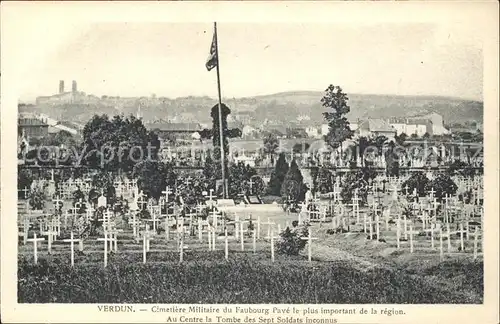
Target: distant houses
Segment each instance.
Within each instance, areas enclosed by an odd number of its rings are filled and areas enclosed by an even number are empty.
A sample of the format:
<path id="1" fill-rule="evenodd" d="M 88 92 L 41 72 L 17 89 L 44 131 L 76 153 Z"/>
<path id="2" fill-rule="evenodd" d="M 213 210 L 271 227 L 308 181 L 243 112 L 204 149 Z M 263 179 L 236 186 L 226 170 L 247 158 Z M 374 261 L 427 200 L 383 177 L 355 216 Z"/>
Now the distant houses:
<path id="1" fill-rule="evenodd" d="M 357 131 L 359 136 L 369 137 L 372 136 L 378 137 L 379 136 L 384 136 L 390 140 L 394 140 L 396 133 L 396 129 L 391 125 L 390 125 L 388 121 L 381 119 L 367 119 L 369 120 L 362 121 L 359 125 L 359 127 Z"/>
<path id="2" fill-rule="evenodd" d="M 83 129 L 84 126 L 78 123 L 70 121 L 59 121 L 47 115 L 38 113 L 19 113 L 18 118 L 18 134 L 24 134 L 25 137 L 30 138 L 41 138 L 51 134 L 57 133 L 61 131 L 65 131 L 75 136 L 79 135 Z"/>
<path id="3" fill-rule="evenodd" d="M 23 116 L 19 116 L 18 121 L 18 135 L 27 138 L 41 138 L 47 136 L 49 133 L 49 124 L 37 116 L 25 115 Z"/>

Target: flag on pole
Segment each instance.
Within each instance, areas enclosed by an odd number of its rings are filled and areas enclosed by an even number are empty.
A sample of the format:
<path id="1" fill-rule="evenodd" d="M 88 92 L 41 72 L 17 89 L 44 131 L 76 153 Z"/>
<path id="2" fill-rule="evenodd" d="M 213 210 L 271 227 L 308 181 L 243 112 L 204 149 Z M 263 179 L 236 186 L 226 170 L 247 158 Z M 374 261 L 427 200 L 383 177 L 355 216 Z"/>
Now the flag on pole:
<path id="1" fill-rule="evenodd" d="M 217 49 L 217 44 L 216 33 L 214 30 L 214 33 L 210 49 L 210 54 L 207 60 L 206 65 L 207 70 L 210 71 L 215 67 L 217 66 L 217 54 L 218 56 Z"/>

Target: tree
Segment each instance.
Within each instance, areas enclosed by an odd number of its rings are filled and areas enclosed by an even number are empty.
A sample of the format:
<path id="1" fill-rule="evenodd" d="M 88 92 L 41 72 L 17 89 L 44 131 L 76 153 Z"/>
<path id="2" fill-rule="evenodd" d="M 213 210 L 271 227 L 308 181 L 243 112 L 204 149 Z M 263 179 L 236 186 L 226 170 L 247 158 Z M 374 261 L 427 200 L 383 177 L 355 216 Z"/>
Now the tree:
<path id="1" fill-rule="evenodd" d="M 357 195 L 361 200 L 362 204 L 367 202 L 368 188 L 369 181 L 375 179 L 376 175 L 376 171 L 369 167 L 366 166 L 362 168 L 357 170 L 353 170 L 347 173 L 342 180 L 342 186 L 341 197 L 344 203 L 348 203 L 351 202 L 354 195 L 355 190 L 357 190 Z"/>
<path id="2" fill-rule="evenodd" d="M 269 194 L 276 196 L 280 196 L 282 184 L 288 171 L 289 167 L 288 163 L 286 162 L 285 153 L 280 153 L 274 169 L 271 175 L 268 187 Z"/>
<path id="3" fill-rule="evenodd" d="M 482 131 L 478 129 L 475 134 L 474 133 L 472 139 L 475 143 L 476 142 L 482 143 L 483 141 L 483 135 Z"/>
<path id="4" fill-rule="evenodd" d="M 31 188 L 31 185 L 33 181 L 33 177 L 32 172 L 28 169 L 23 169 L 19 167 L 18 168 L 18 180 L 17 184 L 18 192 L 18 198 L 27 199 L 28 199 L 28 192 L 20 191 L 26 188 Z"/>
<path id="5" fill-rule="evenodd" d="M 264 131 L 262 133 L 263 136 L 269 136 L 267 135 L 271 134 L 277 137 L 278 138 L 280 138 L 286 135 L 282 133 L 282 132 L 276 129 L 272 129 Z"/>
<path id="6" fill-rule="evenodd" d="M 141 189 L 147 197 L 159 199 L 166 187 L 168 186 L 172 187 L 175 183 L 176 175 L 173 171 L 172 165 L 157 161 L 149 161 L 145 160 L 135 165 L 132 174 L 133 177 L 137 178 L 137 184 L 140 191 Z"/>
<path id="7" fill-rule="evenodd" d="M 293 159 L 290 165 L 290 167 L 284 179 L 281 189 L 281 195 L 283 198 L 292 200 L 293 202 L 297 202 L 303 200 L 306 192 L 307 188 L 303 182 L 303 177 L 295 160 Z"/>
<path id="8" fill-rule="evenodd" d="M 410 138 L 413 139 L 418 139 L 418 135 L 416 133 L 412 133 L 414 134 L 411 134 Z"/>
<path id="9" fill-rule="evenodd" d="M 228 181 L 229 197 L 236 197 L 241 194 L 251 194 L 250 189 L 250 181 L 253 177 L 257 175 L 256 170 L 250 166 L 240 162 L 239 163 L 230 165 L 230 176 Z"/>
<path id="10" fill-rule="evenodd" d="M 274 156 L 276 153 L 279 146 L 279 141 L 276 135 L 272 133 L 267 133 L 263 139 L 263 153 L 267 155 L 270 155 L 271 159 L 271 163 L 274 164 Z"/>
<path id="11" fill-rule="evenodd" d="M 431 136 L 427 131 L 422 137 L 424 139 L 429 139 Z"/>
<path id="12" fill-rule="evenodd" d="M 459 176 L 469 177 L 473 177 L 475 174 L 475 169 L 468 163 L 467 162 L 456 159 L 451 163 L 446 171 L 450 176 L 461 175 Z"/>
<path id="13" fill-rule="evenodd" d="M 398 145 L 403 145 L 408 138 L 407 134 L 406 133 L 402 133 L 400 134 L 395 136 L 395 140 Z"/>
<path id="14" fill-rule="evenodd" d="M 85 125 L 83 132 L 83 142 L 85 155 L 84 162 L 87 165 L 96 168 L 100 168 L 109 171 L 121 170 L 127 172 L 132 171 L 135 164 L 141 161 L 148 160 L 157 160 L 160 146 L 160 142 L 156 133 L 147 130 L 140 120 L 132 116 L 125 118 L 121 116 L 115 116 L 110 120 L 107 115 L 94 115 L 90 121 Z"/>
<path id="15" fill-rule="evenodd" d="M 384 154 L 386 165 L 386 175 L 389 176 L 399 176 L 399 156 L 396 149 L 396 144 L 392 141 L 391 141 L 388 146 L 389 148 Z"/>
<path id="16" fill-rule="evenodd" d="M 42 210 L 44 209 L 46 197 L 44 192 L 43 189 L 37 188 L 35 188 L 30 192 L 29 197 L 29 204 L 33 210 Z"/>
<path id="17" fill-rule="evenodd" d="M 378 154 L 382 154 L 383 150 L 383 148 L 387 145 L 389 140 L 388 139 L 386 136 L 382 135 L 379 135 L 375 137 L 373 143 L 374 141 L 374 145 L 378 150 Z"/>
<path id="18" fill-rule="evenodd" d="M 72 134 L 64 130 L 61 130 L 60 132 L 54 133 L 49 134 L 41 139 L 40 143 L 41 145 L 50 146 L 60 146 L 62 145 L 69 148 L 73 148 L 74 147 L 78 144 L 76 139 L 74 138 Z"/>
<path id="19" fill-rule="evenodd" d="M 342 89 L 338 86 L 329 85 L 329 87 L 325 90 L 325 94 L 321 100 L 322 106 L 333 111 L 329 112 L 324 112 L 323 115 L 329 126 L 328 134 L 324 136 L 324 139 L 327 144 L 335 150 L 340 147 L 345 140 L 353 137 L 354 133 L 350 128 L 349 122 L 345 116 L 350 112 L 350 108 L 348 105 L 348 98 L 346 94 L 342 92 Z"/>
<path id="20" fill-rule="evenodd" d="M 447 195 L 454 195 L 459 187 L 455 183 L 451 178 L 449 174 L 443 173 L 438 173 L 432 180 L 427 183 L 426 190 L 428 193 L 432 188 L 434 192 L 434 196 L 439 202 Z"/>
<path id="21" fill-rule="evenodd" d="M 99 170 L 93 175 L 92 180 L 92 187 L 97 191 L 98 195 L 97 199 L 102 194 L 107 200 L 107 205 L 112 205 L 116 199 L 115 194 L 114 182 L 115 178 L 113 173 L 101 169 L 97 169 Z M 93 201 L 95 193 L 93 191 L 93 196 L 91 197 L 89 192 L 89 198 L 88 196 L 89 201 L 97 203 L 97 200 Z"/>
<path id="22" fill-rule="evenodd" d="M 404 182 L 403 181 L 402 187 L 401 187 L 404 193 L 408 192 L 408 195 L 412 195 L 415 189 L 418 196 L 421 197 L 426 196 L 429 180 L 426 175 L 422 172 L 416 172 L 409 176 L 411 177 Z"/>

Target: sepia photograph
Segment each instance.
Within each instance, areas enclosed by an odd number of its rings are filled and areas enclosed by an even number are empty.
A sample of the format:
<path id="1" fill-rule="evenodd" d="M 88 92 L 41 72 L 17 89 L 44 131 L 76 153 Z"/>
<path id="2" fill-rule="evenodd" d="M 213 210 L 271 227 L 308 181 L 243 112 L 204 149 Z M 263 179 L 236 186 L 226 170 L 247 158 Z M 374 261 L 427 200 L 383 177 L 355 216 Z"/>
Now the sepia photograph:
<path id="1" fill-rule="evenodd" d="M 486 171 L 485 52 L 484 37 L 469 25 L 450 21 L 395 22 L 233 21 L 210 19 L 195 21 L 89 21 L 61 31 L 59 41 L 31 64 L 16 94 L 16 107 L 7 107 L 17 120 L 17 138 L 2 132 L 2 156 L 8 139 L 17 159 L 12 161 L 16 184 L 17 212 L 9 211 L 9 218 L 16 217 L 17 238 L 1 242 L 15 252 L 16 304 L 98 304 L 97 312 L 161 313 L 164 322 L 242 323 L 236 317 L 255 323 L 340 323 L 336 316 L 360 314 L 351 304 L 377 306 L 370 313 L 391 317 L 406 314 L 398 305 L 483 305 L 485 301 L 485 227 L 486 211 Z M 225 317 L 210 305 L 233 305 L 234 320 Z M 294 305 L 320 306 L 336 304 L 294 314 Z M 285 308 L 258 308 L 262 305 L 285 304 Z M 183 318 L 167 315 L 185 311 Z M 195 315 L 209 312 L 212 318 Z"/>

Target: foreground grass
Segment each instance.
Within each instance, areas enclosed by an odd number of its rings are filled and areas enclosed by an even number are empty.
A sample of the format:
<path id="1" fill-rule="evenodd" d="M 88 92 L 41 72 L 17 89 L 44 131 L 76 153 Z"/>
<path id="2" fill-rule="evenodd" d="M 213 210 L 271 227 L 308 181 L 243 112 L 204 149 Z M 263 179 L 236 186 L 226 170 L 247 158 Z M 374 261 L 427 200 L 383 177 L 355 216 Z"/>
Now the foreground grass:
<path id="1" fill-rule="evenodd" d="M 228 261 L 199 258 L 185 263 L 169 262 L 143 264 L 116 257 L 105 270 L 101 263 L 84 263 L 72 268 L 64 259 L 42 259 L 37 266 L 23 256 L 18 262 L 18 302 L 23 303 L 220 303 L 369 303 L 418 303 L 422 304 L 445 303 L 482 303 L 483 279 L 482 261 L 462 268 L 454 264 L 449 267 L 444 264 L 425 273 L 417 274 L 398 269 L 375 268 L 364 271 L 355 269 L 347 262 L 311 263 L 283 260 L 273 264 L 242 256 Z M 442 279 L 448 276 L 449 285 L 440 285 L 441 280 L 431 281 L 421 276 L 430 276 Z M 467 279 L 455 284 L 453 278 L 464 275 Z"/>

